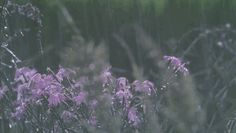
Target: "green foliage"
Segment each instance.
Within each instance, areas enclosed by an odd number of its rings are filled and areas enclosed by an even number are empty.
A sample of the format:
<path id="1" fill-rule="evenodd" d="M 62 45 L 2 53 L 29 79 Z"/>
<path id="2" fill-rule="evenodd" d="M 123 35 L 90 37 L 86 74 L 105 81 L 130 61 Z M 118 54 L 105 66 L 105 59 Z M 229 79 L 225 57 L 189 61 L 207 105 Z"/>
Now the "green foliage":
<path id="1" fill-rule="evenodd" d="M 165 8 L 168 1 L 166 0 L 139 0 L 139 1 L 141 5 L 141 10 L 143 10 L 143 12 L 150 10 L 150 8 L 153 8 L 153 11 L 157 13 L 157 14 L 161 14 Z"/>

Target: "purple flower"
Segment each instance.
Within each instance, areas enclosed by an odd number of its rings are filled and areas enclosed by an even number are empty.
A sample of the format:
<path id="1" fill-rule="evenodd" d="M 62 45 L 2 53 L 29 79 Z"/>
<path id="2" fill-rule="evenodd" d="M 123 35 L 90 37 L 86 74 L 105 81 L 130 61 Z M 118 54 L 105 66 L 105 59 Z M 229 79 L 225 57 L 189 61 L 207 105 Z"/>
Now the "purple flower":
<path id="1" fill-rule="evenodd" d="M 112 67 L 107 67 L 102 73 L 100 76 L 100 79 L 103 85 L 103 87 L 104 87 L 112 81 L 113 77 L 110 71 L 110 68 Z"/>
<path id="2" fill-rule="evenodd" d="M 62 94 L 58 92 L 53 93 L 55 94 L 50 94 L 48 100 L 50 108 L 51 107 L 57 106 L 58 105 L 64 101 L 65 101 L 65 96 Z"/>
<path id="3" fill-rule="evenodd" d="M 134 91 L 138 92 L 142 92 L 148 95 L 149 95 L 153 94 L 151 93 L 154 92 L 154 84 L 151 82 L 147 80 L 146 80 L 143 82 L 141 82 L 137 80 L 135 80 L 132 84 L 132 85 L 134 89 Z"/>
<path id="4" fill-rule="evenodd" d="M 117 89 L 118 91 L 122 89 L 129 89 L 129 83 L 127 79 L 128 78 L 122 77 L 121 77 L 117 79 Z"/>
<path id="5" fill-rule="evenodd" d="M 178 68 L 177 71 L 178 71 L 182 72 L 185 76 L 189 74 L 189 70 L 183 65 L 183 66 Z"/>
<path id="6" fill-rule="evenodd" d="M 68 78 L 72 73 L 76 73 L 70 69 L 66 69 L 61 66 L 59 66 L 59 69 L 56 75 L 56 76 L 60 82 L 63 81 L 63 78 Z"/>
<path id="7" fill-rule="evenodd" d="M 80 105 L 80 104 L 85 102 L 88 95 L 88 93 L 84 91 L 81 91 L 78 95 L 73 98 L 73 99 L 76 104 L 76 105 Z"/>
<path id="8" fill-rule="evenodd" d="M 185 67 L 185 63 L 182 62 L 179 58 L 172 56 L 164 56 L 163 59 L 167 62 L 169 62 L 171 66 L 175 71 L 175 72 L 179 72 L 178 71 L 184 74 L 185 75 L 189 74 L 189 72 L 187 68 Z"/>
<path id="9" fill-rule="evenodd" d="M 143 83 L 143 92 L 149 95 L 151 95 L 152 91 L 154 91 L 154 84 L 151 82 L 147 80 L 146 79 Z"/>
<path id="10" fill-rule="evenodd" d="M 56 81 L 54 80 L 53 76 L 49 75 L 44 75 L 38 74 L 36 75 L 32 78 L 30 86 L 32 90 L 32 96 L 36 98 L 38 98 L 42 96 L 47 94 L 48 92 L 47 93 L 47 88 L 49 88 L 52 83 Z"/>
<path id="11" fill-rule="evenodd" d="M 130 104 L 130 100 L 133 96 L 131 92 L 130 91 L 126 89 L 127 90 L 119 90 L 119 91 L 115 93 L 115 97 L 117 101 L 118 99 L 118 102 L 123 104 L 124 108 L 128 108 Z"/>
<path id="12" fill-rule="evenodd" d="M 16 88 L 17 96 L 17 100 L 19 100 L 23 98 L 29 94 L 30 92 L 29 88 L 27 83 L 23 83 L 25 84 L 19 84 Z"/>
<path id="13" fill-rule="evenodd" d="M 20 103 L 20 105 L 16 107 L 16 108 L 14 113 L 11 113 L 12 118 L 16 119 L 17 120 L 21 120 L 24 116 L 26 112 L 26 106 L 27 106 L 25 102 L 21 102 L 23 103 Z"/>
<path id="14" fill-rule="evenodd" d="M 130 109 L 129 107 L 128 114 L 128 122 L 134 126 L 135 127 L 137 127 L 140 123 L 141 122 L 139 118 L 137 113 L 137 109 L 135 107 L 131 107 Z"/>
<path id="15" fill-rule="evenodd" d="M 134 89 L 134 91 L 138 92 L 142 92 L 143 88 L 142 82 L 138 80 L 134 80 L 136 81 L 133 81 L 132 85 L 132 89 Z"/>
<path id="16" fill-rule="evenodd" d="M 174 66 L 172 67 L 176 67 L 181 66 L 182 62 L 179 58 L 172 56 L 165 56 L 162 58 L 166 61 L 170 62 L 171 64 L 172 65 Z"/>
<path id="17" fill-rule="evenodd" d="M 130 91 L 128 90 L 120 90 L 116 92 L 115 95 L 118 99 L 122 101 L 124 98 L 126 100 L 132 97 L 132 95 Z"/>
<path id="18" fill-rule="evenodd" d="M 58 93 L 62 92 L 63 91 L 63 87 L 60 83 L 56 82 L 52 82 L 46 89 L 46 90 L 49 94 Z"/>
<path id="19" fill-rule="evenodd" d="M 37 72 L 35 69 L 31 69 L 27 67 L 23 67 L 18 69 L 17 69 L 15 73 L 15 81 L 22 81 L 23 83 L 30 80 Z"/>
<path id="20" fill-rule="evenodd" d="M 132 92 L 131 94 L 129 87 L 130 89 L 130 86 L 128 81 L 125 77 L 121 77 L 117 79 L 117 86 L 116 90 L 115 97 L 118 101 L 119 102 L 124 104 L 124 105 L 126 109 L 129 105 L 130 101 L 129 102 L 130 98 L 131 98 L 133 97 Z"/>
<path id="21" fill-rule="evenodd" d="M 90 125 L 95 126 L 97 125 L 97 120 L 96 116 L 92 115 L 89 119 L 88 122 Z"/>
<path id="22" fill-rule="evenodd" d="M 74 113 L 73 113 L 69 111 L 63 111 L 62 115 L 61 113 L 61 117 L 65 122 L 69 122 L 77 117 L 76 116 Z"/>
<path id="23" fill-rule="evenodd" d="M 44 78 L 44 76 L 38 73 L 38 74 L 35 75 L 31 80 L 30 87 L 32 87 L 34 89 L 39 89 L 46 88 Z"/>

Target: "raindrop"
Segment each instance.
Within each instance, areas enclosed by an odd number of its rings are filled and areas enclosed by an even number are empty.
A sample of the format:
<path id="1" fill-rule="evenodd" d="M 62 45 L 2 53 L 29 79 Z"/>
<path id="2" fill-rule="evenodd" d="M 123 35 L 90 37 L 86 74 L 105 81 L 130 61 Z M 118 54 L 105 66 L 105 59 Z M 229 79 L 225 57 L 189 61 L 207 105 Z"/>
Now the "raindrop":
<path id="1" fill-rule="evenodd" d="M 220 41 L 218 43 L 217 41 L 217 45 L 220 47 L 223 47 L 223 43 Z"/>
<path id="2" fill-rule="evenodd" d="M 22 31 L 20 32 L 21 36 L 25 36 L 24 35 Z"/>
<path id="3" fill-rule="evenodd" d="M 197 110 L 200 111 L 201 111 L 201 107 L 202 106 L 198 105 Z"/>
<path id="4" fill-rule="evenodd" d="M 231 28 L 231 24 L 229 23 L 228 23 L 224 26 L 227 28 Z"/>
<path id="5" fill-rule="evenodd" d="M 12 126 L 13 125 L 9 124 L 9 128 L 12 128 Z"/>
<path id="6" fill-rule="evenodd" d="M 205 29 L 205 34 L 209 34 L 210 32 L 211 31 L 207 29 L 206 31 Z"/>
<path id="7" fill-rule="evenodd" d="M 8 27 L 6 26 L 4 26 L 5 31 Z"/>

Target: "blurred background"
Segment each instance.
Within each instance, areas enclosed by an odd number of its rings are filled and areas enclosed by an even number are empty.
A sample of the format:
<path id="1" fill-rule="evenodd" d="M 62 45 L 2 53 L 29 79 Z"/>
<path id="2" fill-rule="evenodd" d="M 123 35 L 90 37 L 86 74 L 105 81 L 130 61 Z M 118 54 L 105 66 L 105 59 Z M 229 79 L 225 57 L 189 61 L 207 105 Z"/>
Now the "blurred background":
<path id="1" fill-rule="evenodd" d="M 135 31 L 135 27 L 140 27 L 152 38 L 156 45 L 159 45 L 163 53 L 173 55 L 180 56 L 197 37 L 201 33 L 205 30 L 214 30 L 214 28 L 219 28 L 226 27 L 233 28 L 236 20 L 235 15 L 236 2 L 233 0 L 197 0 L 199 1 L 191 0 L 131 0 L 57 0 L 53 1 L 45 0 L 19 0 L 14 2 L 21 4 L 31 3 L 34 6 L 39 8 L 40 12 L 39 16 L 42 25 L 40 28 L 38 23 L 29 19 L 25 19 L 25 16 L 16 15 L 9 16 L 9 27 L 13 33 L 13 29 L 22 30 L 24 36 L 15 40 L 14 44 L 18 57 L 24 60 L 40 53 L 37 36 L 38 30 L 40 30 L 42 44 L 47 58 L 43 58 L 46 65 L 40 67 L 59 65 L 60 60 L 58 54 L 61 50 L 67 47 L 74 34 L 81 34 L 85 40 L 93 41 L 97 44 L 104 42 L 109 49 L 109 58 L 112 66 L 121 69 L 119 72 L 127 75 L 131 68 L 130 62 L 128 58 L 127 52 L 122 46 L 116 36 L 123 39 L 131 51 L 139 65 L 145 65 L 142 67 L 150 67 L 149 63 L 146 63 L 147 59 L 143 59 L 144 54 L 142 49 L 137 42 L 137 37 Z M 203 51 L 210 50 L 210 44 L 206 39 L 201 38 L 202 44 L 198 44 L 187 54 L 196 59 L 190 65 L 197 67 L 202 63 L 193 64 L 197 59 L 197 56 L 203 55 Z M 218 41 L 222 43 L 223 35 L 216 35 L 211 37 L 216 42 L 209 42 L 217 45 Z M 193 50 L 199 55 L 193 56 Z M 1 0 L 1 6 L 5 1 Z M 213 52 L 217 49 L 211 49 Z M 198 58 L 201 60 L 204 58 Z"/>

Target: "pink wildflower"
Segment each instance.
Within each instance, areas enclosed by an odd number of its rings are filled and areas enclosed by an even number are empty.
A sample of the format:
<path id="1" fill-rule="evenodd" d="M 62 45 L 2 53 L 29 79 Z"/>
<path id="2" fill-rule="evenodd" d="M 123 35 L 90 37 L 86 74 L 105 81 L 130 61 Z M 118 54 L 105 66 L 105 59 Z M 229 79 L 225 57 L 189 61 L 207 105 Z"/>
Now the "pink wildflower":
<path id="1" fill-rule="evenodd" d="M 179 72 L 178 71 L 184 74 L 185 75 L 189 74 L 189 72 L 187 68 L 185 67 L 185 63 L 182 62 L 179 58 L 172 56 L 164 56 L 163 59 L 168 62 L 169 62 L 171 66 L 175 71 L 175 72 Z"/>

